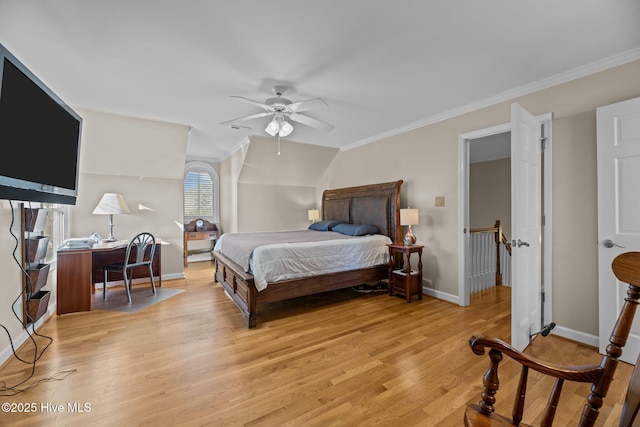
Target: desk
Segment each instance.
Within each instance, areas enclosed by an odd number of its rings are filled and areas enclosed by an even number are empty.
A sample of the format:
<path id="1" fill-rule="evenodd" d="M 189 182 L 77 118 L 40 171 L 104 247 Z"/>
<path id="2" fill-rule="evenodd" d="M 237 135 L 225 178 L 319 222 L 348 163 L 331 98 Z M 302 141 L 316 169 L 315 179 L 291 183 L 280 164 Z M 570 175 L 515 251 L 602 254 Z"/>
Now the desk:
<path id="1" fill-rule="evenodd" d="M 103 282 L 104 274 L 103 265 L 123 261 L 129 240 L 122 240 L 113 242 L 100 242 L 90 248 L 74 249 L 59 249 L 57 255 L 57 315 L 91 310 L 92 295 L 95 291 L 94 284 Z M 157 286 L 161 286 L 161 242 L 157 238 L 154 260 L 152 267 L 154 277 L 158 278 Z M 148 269 L 142 266 L 140 270 L 134 269 L 132 278 L 148 277 Z M 115 280 L 123 279 L 122 275 L 111 273 L 110 278 L 114 275 Z"/>

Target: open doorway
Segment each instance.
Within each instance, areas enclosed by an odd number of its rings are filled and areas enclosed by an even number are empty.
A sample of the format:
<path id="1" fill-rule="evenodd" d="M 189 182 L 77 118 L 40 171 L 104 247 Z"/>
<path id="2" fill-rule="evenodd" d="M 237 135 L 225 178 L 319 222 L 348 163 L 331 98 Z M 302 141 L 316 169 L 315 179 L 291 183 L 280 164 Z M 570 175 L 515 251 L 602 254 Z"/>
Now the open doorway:
<path id="1" fill-rule="evenodd" d="M 518 333 L 518 345 L 523 348 L 540 323 L 549 323 L 551 316 L 551 232 L 552 184 L 551 168 L 552 114 L 535 117 L 518 105 L 512 104 L 512 122 L 459 135 L 460 171 L 460 194 L 459 219 L 461 227 L 459 237 L 459 286 L 460 306 L 469 305 L 471 289 L 469 273 L 470 269 L 471 192 L 471 149 L 489 147 L 489 141 L 507 136 L 512 130 L 516 131 L 511 138 L 511 168 L 511 224 L 506 223 L 507 234 L 515 246 L 512 281 L 512 320 L 516 320 L 517 325 L 511 328 Z"/>
<path id="2" fill-rule="evenodd" d="M 470 295 L 497 286 L 511 286 L 511 249 L 510 245 L 511 235 L 511 131 L 506 131 L 469 140 L 469 200 L 470 268 L 468 272 L 470 276 Z"/>

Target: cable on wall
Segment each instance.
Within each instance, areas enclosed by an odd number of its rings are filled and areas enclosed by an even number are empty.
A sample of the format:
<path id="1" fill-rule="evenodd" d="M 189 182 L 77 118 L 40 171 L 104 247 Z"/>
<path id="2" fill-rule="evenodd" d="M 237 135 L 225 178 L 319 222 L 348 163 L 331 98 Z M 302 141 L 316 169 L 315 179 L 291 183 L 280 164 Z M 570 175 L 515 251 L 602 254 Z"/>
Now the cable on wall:
<path id="1" fill-rule="evenodd" d="M 33 360 L 26 360 L 20 357 L 17 353 L 10 333 L 8 329 L 5 325 L 1 324 L 0 325 L 7 335 L 9 340 L 14 357 L 21 362 L 32 366 L 28 377 L 16 384 L 10 386 L 4 381 L 0 381 L 0 396 L 13 396 L 26 391 L 44 382 L 57 381 L 63 380 L 77 372 L 76 369 L 64 371 L 60 371 L 51 377 L 39 380 L 27 386 L 22 386 L 33 377 L 35 373 L 36 363 L 42 356 L 47 349 L 53 342 L 53 338 L 38 333 L 35 328 L 35 320 L 28 316 L 28 310 L 26 310 L 28 318 L 31 324 L 31 333 L 28 325 L 24 327 L 33 345 L 34 350 L 33 355 Z M 31 281 L 28 273 L 18 259 L 16 255 L 20 240 L 13 232 L 13 226 L 15 222 L 14 206 L 10 200 L 11 216 L 11 222 L 9 227 L 9 231 L 15 241 L 15 245 L 12 254 L 14 260 L 23 274 L 26 278 L 26 282 L 25 287 L 11 305 L 12 312 L 18 321 L 23 325 L 23 322 L 15 309 L 16 304 L 22 297 L 24 291 L 29 296 L 32 289 Z M 38 345 L 35 336 L 43 338 L 47 341 L 46 345 L 38 353 Z M 26 239 L 28 245 L 30 239 Z M 35 220 L 33 216 L 31 220 Z"/>

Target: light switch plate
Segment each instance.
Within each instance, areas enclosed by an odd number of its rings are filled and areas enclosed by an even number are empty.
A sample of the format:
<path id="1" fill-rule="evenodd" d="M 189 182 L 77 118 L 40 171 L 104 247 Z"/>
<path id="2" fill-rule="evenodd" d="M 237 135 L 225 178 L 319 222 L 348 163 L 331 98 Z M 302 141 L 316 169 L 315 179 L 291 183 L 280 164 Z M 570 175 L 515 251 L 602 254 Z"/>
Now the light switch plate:
<path id="1" fill-rule="evenodd" d="M 435 206 L 438 207 L 444 207 L 445 205 L 445 197 L 443 196 L 436 196 L 435 199 Z"/>

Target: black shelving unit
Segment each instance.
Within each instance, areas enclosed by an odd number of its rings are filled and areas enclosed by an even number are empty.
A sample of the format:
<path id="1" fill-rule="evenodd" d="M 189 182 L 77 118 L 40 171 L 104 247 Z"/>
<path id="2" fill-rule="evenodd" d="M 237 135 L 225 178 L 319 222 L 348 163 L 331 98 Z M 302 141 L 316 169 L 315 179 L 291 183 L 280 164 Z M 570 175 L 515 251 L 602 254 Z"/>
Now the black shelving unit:
<path id="1" fill-rule="evenodd" d="M 23 237 L 22 252 L 22 265 L 24 270 L 22 278 L 23 320 L 24 326 L 36 322 L 47 312 L 51 292 L 43 289 L 47 283 L 50 265 L 43 262 L 46 256 L 49 240 L 49 236 L 44 235 L 46 224 L 47 210 L 42 208 L 27 208 L 21 203 L 21 233 Z"/>

